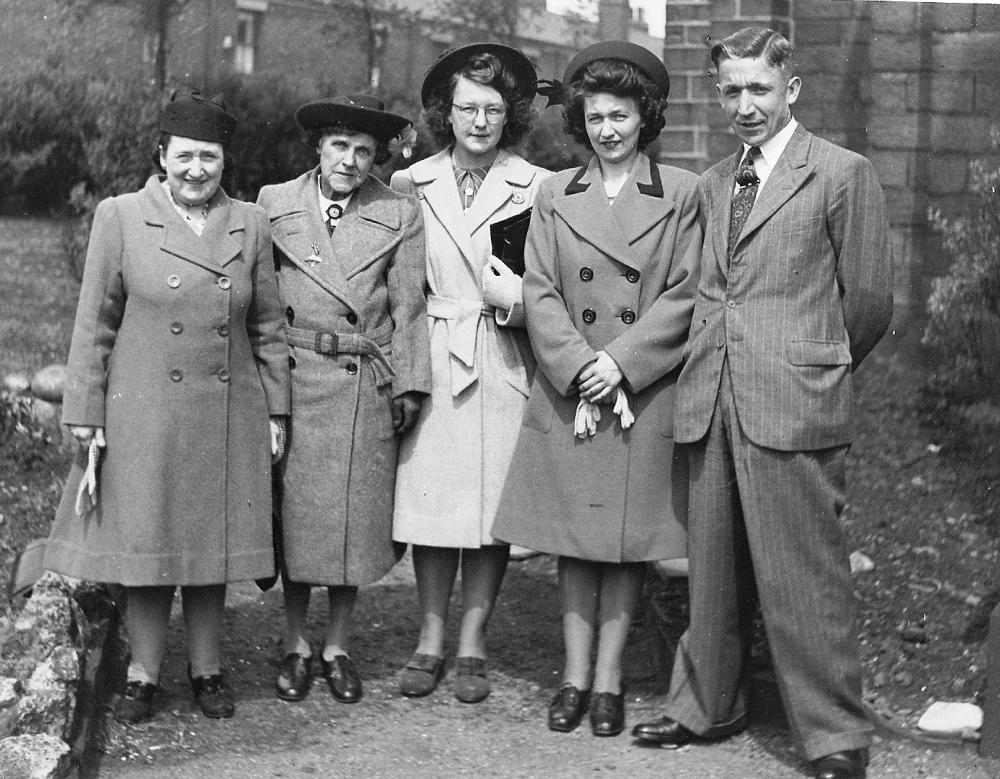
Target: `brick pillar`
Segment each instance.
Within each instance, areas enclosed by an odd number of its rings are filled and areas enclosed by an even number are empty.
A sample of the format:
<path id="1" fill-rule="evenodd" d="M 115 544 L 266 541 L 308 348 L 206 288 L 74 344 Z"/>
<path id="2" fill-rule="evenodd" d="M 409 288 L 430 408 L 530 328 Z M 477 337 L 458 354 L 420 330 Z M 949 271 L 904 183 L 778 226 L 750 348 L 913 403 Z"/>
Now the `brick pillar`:
<path id="1" fill-rule="evenodd" d="M 668 109 L 666 113 L 667 124 L 660 138 L 660 158 L 662 162 L 700 173 L 707 169 L 711 163 L 708 154 L 708 133 L 709 115 L 715 105 L 714 90 L 708 89 L 706 41 L 709 35 L 712 4 L 709 0 L 666 0 L 666 24 L 663 58 L 671 78 L 671 90 Z"/>

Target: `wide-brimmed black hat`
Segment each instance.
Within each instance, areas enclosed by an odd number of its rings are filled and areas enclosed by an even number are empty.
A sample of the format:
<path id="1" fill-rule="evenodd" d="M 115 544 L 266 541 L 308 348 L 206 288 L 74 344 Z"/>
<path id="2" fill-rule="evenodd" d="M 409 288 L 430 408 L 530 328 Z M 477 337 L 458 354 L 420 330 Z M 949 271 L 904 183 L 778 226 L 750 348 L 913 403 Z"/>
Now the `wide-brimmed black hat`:
<path id="1" fill-rule="evenodd" d="M 511 71 L 519 85 L 519 93 L 526 97 L 533 98 L 536 91 L 537 72 L 534 65 L 524 53 L 515 48 L 503 44 L 488 42 L 476 42 L 453 48 L 442 53 L 425 74 L 421 89 L 422 106 L 427 107 L 434 90 L 441 82 L 448 79 L 465 65 L 470 57 L 480 54 L 493 54 Z"/>
<path id="2" fill-rule="evenodd" d="M 216 142 L 227 146 L 239 122 L 237 118 L 228 112 L 221 94 L 211 98 L 205 98 L 196 90 L 174 92 L 162 111 L 159 126 L 160 132 L 207 142 Z"/>
<path id="3" fill-rule="evenodd" d="M 296 121 L 303 131 L 317 130 L 326 127 L 341 125 L 349 129 L 371 135 L 378 141 L 385 142 L 399 135 L 406 126 L 411 123 L 409 119 L 386 111 L 384 102 L 371 95 L 345 95 L 332 98 L 321 99 L 307 103 L 298 108 L 295 115 Z"/>
<path id="4" fill-rule="evenodd" d="M 585 66 L 594 61 L 606 59 L 618 59 L 631 63 L 643 71 L 659 89 L 665 99 L 668 95 L 670 86 L 669 74 L 661 59 L 644 47 L 625 41 L 612 40 L 595 43 L 581 51 L 572 59 L 566 69 L 563 81 L 563 86 L 569 86 Z"/>

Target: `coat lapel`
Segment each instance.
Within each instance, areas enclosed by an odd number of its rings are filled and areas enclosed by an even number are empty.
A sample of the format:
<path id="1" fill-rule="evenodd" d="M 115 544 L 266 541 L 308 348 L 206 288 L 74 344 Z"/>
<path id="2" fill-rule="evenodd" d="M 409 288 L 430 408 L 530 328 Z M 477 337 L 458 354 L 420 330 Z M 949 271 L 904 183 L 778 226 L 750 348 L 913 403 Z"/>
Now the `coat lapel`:
<path id="1" fill-rule="evenodd" d="M 536 172 L 530 164 L 504 150 L 500 150 L 478 192 L 466 217 L 469 232 L 474 233 L 493 220 L 495 214 L 509 203 L 522 206 L 522 210 L 528 208 L 526 193 Z M 519 197 L 521 204 L 515 202 Z"/>
<path id="2" fill-rule="evenodd" d="M 450 146 L 437 154 L 410 167 L 412 177 L 422 198 L 459 249 L 467 263 L 472 267 L 476 267 L 476 254 L 472 241 L 468 219 L 462 208 L 450 158 Z"/>
<path id="3" fill-rule="evenodd" d="M 358 308 L 351 297 L 343 268 L 337 260 L 336 249 L 319 209 L 316 177 L 319 172 L 317 168 L 297 178 L 296 186 L 284 190 L 268 208 L 273 242 L 298 269 L 327 292 L 339 300 L 347 307 L 357 312 Z M 334 238 L 343 226 L 342 219 Z M 319 262 L 312 261 L 313 257 L 319 257 Z M 353 198 L 348 212 L 354 204 Z"/>
<path id="4" fill-rule="evenodd" d="M 714 179 L 708 182 L 713 208 L 707 209 L 710 221 L 706 233 L 706 240 L 710 241 L 718 265 L 724 276 L 728 276 L 728 238 L 731 213 L 731 203 L 735 182 L 736 169 L 742 152 L 738 152 L 720 163 L 713 173 Z"/>
<path id="5" fill-rule="evenodd" d="M 223 273 L 223 266 L 239 254 L 241 247 L 229 237 L 229 225 L 243 229 L 242 220 L 231 206 L 228 198 L 220 188 L 210 202 L 209 224 L 213 229 L 210 233 L 208 224 L 202 236 L 196 235 L 177 213 L 161 185 L 161 176 L 152 176 L 145 184 L 140 201 L 143 220 L 148 225 L 163 228 L 163 236 L 160 246 L 161 251 L 197 265 L 215 273 Z"/>
<path id="6" fill-rule="evenodd" d="M 331 239 L 336 263 L 347 281 L 386 254 L 401 238 L 402 225 L 399 211 L 394 207 L 387 205 L 387 201 L 380 197 L 382 186 L 376 179 L 369 177 L 356 192 Z"/>
<path id="7" fill-rule="evenodd" d="M 666 200 L 659 170 L 651 160 L 641 155 L 636 165 L 632 178 L 624 185 L 611 210 L 620 226 L 629 246 L 633 246 L 645 235 L 658 224 L 667 218 L 674 209 L 674 203 Z"/>

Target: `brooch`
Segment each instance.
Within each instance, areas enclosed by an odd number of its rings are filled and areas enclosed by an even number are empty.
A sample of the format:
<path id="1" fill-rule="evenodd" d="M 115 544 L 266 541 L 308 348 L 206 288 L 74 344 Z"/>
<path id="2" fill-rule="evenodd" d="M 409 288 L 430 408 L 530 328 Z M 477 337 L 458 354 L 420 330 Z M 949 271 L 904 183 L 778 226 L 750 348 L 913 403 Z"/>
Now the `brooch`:
<path id="1" fill-rule="evenodd" d="M 514 192 L 511 198 L 512 202 L 519 205 L 525 203 L 525 195 L 521 192 Z"/>
<path id="2" fill-rule="evenodd" d="M 315 244 L 311 244 L 310 248 L 312 253 L 306 258 L 306 262 L 312 265 L 322 262 L 322 259 L 319 254 L 319 247 Z"/>

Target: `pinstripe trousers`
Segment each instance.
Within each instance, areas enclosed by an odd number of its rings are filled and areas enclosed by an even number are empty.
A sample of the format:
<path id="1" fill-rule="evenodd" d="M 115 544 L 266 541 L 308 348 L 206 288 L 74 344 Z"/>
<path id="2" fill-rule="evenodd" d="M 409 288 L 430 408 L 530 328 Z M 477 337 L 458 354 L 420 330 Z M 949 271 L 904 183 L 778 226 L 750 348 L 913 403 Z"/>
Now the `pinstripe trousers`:
<path id="1" fill-rule="evenodd" d="M 856 631 L 856 609 L 846 547 L 839 522 L 843 501 L 845 446 L 819 450 L 786 452 L 757 446 L 747 438 L 739 421 L 727 362 L 724 367 L 711 425 L 705 439 L 687 446 L 690 470 L 689 544 L 690 624 L 676 651 L 666 714 L 700 736 L 713 737 L 731 734 L 746 725 L 748 684 L 747 672 L 751 625 L 759 601 L 785 711 L 804 758 L 811 760 L 837 751 L 868 747 L 872 730 L 861 708 L 861 672 Z"/>

